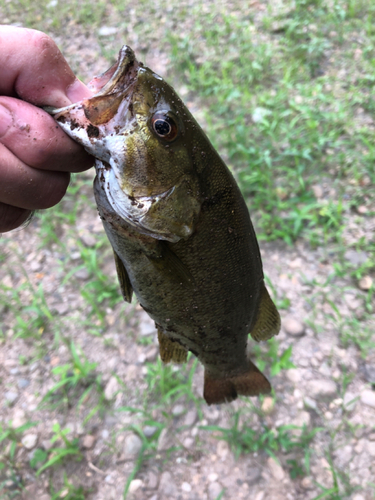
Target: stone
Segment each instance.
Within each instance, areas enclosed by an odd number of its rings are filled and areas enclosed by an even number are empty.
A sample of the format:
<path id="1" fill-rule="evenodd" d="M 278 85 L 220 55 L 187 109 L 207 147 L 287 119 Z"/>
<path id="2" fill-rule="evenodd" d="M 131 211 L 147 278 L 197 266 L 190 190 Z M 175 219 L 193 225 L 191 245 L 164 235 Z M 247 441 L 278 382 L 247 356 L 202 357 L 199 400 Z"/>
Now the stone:
<path id="1" fill-rule="evenodd" d="M 146 482 L 146 484 L 148 489 L 156 489 L 158 485 L 158 477 L 153 471 L 149 471 L 147 475 Z"/>
<path id="2" fill-rule="evenodd" d="M 74 274 L 75 277 L 80 280 L 85 281 L 89 279 L 90 275 L 89 271 L 85 268 L 84 268 L 77 270 Z"/>
<path id="3" fill-rule="evenodd" d="M 83 437 L 82 444 L 83 448 L 88 449 L 90 449 L 94 447 L 96 439 L 95 436 L 91 435 L 87 435 Z"/>
<path id="4" fill-rule="evenodd" d="M 138 455 L 142 448 L 142 441 L 138 435 L 134 434 L 127 435 L 124 441 L 124 450 L 125 456 L 129 457 L 133 457 Z"/>
<path id="5" fill-rule="evenodd" d="M 269 457 L 267 461 L 268 466 L 272 475 L 276 481 L 282 481 L 285 477 L 285 473 L 281 465 L 277 462 L 275 460 L 273 457 Z"/>
<path id="6" fill-rule="evenodd" d="M 172 475 L 169 471 L 165 471 L 161 474 L 158 491 L 162 494 L 167 498 L 171 498 L 175 497 L 177 492 L 177 488 L 173 479 Z"/>
<path id="7" fill-rule="evenodd" d="M 182 491 L 186 492 L 188 492 L 186 493 L 191 492 L 192 488 L 192 486 L 187 482 L 183 482 L 181 486 Z"/>
<path id="8" fill-rule="evenodd" d="M 367 446 L 367 451 L 369 452 L 370 456 L 375 457 L 375 442 L 372 442 L 368 441 Z"/>
<path id="9" fill-rule="evenodd" d="M 23 425 L 27 422 L 27 419 L 25 413 L 22 409 L 16 409 L 14 412 L 12 422 L 12 428 L 15 429 L 22 426 Z"/>
<path id="10" fill-rule="evenodd" d="M 210 473 L 207 478 L 209 482 L 213 482 L 217 481 L 218 477 L 218 474 L 216 473 Z"/>
<path id="11" fill-rule="evenodd" d="M 36 445 L 38 440 L 38 436 L 35 434 L 27 434 L 22 438 L 21 442 L 24 447 L 28 450 L 32 450 Z"/>
<path id="12" fill-rule="evenodd" d="M 94 247 L 96 243 L 97 240 L 96 239 L 93 235 L 87 232 L 85 232 L 80 235 L 80 238 L 83 243 L 86 247 Z"/>
<path id="13" fill-rule="evenodd" d="M 51 500 L 51 496 L 47 494 L 43 494 L 43 495 L 37 498 L 40 500 Z"/>
<path id="14" fill-rule="evenodd" d="M 296 318 L 291 316 L 288 316 L 282 320 L 282 326 L 285 332 L 289 335 L 293 337 L 299 337 L 304 335 L 305 333 L 305 327 L 303 323 Z"/>
<path id="15" fill-rule="evenodd" d="M 369 364 L 370 363 L 365 363 L 364 368 L 364 374 L 367 381 L 371 384 L 375 384 L 375 365 Z"/>
<path id="16" fill-rule="evenodd" d="M 357 404 L 359 397 L 354 394 L 353 393 L 348 391 L 348 392 L 345 393 L 343 400 L 343 405 L 346 411 L 348 412 L 352 412 L 355 408 Z"/>
<path id="17" fill-rule="evenodd" d="M 346 251 L 344 255 L 345 259 L 349 261 L 353 266 L 359 266 L 363 264 L 367 261 L 368 257 L 368 254 L 362 251 L 358 251 L 351 249 L 350 249 Z"/>
<path id="18" fill-rule="evenodd" d="M 134 493 L 141 488 L 144 484 L 142 480 L 138 479 L 135 479 L 131 481 L 129 487 L 129 493 L 132 494 Z"/>
<path id="19" fill-rule="evenodd" d="M 223 491 L 223 487 L 217 482 L 213 482 L 208 484 L 208 496 L 209 500 L 216 500 L 222 492 Z"/>
<path id="20" fill-rule="evenodd" d="M 312 399 L 327 399 L 334 398 L 338 393 L 336 385 L 334 381 L 330 380 L 323 380 L 316 379 L 318 380 L 311 380 L 306 383 L 306 391 Z"/>
<path id="21" fill-rule="evenodd" d="M 259 491 L 256 495 L 254 499 L 255 500 L 263 500 L 265 496 L 265 492 L 263 491 Z"/>
<path id="22" fill-rule="evenodd" d="M 191 408 L 186 414 L 183 423 L 184 426 L 191 427 L 196 422 L 197 418 L 198 417 L 196 408 Z"/>
<path id="23" fill-rule="evenodd" d="M 218 456 L 219 456 L 221 460 L 225 460 L 229 452 L 229 446 L 227 442 L 223 440 L 220 440 L 217 445 L 217 450 L 216 452 Z"/>
<path id="24" fill-rule="evenodd" d="M 185 411 L 185 407 L 179 403 L 172 408 L 172 415 L 177 417 L 182 415 Z"/>
<path id="25" fill-rule="evenodd" d="M 118 28 L 117 27 L 101 26 L 98 30 L 98 35 L 103 37 L 108 36 L 114 35 L 118 32 Z"/>
<path id="26" fill-rule="evenodd" d="M 301 481 L 301 485 L 303 489 L 312 489 L 314 485 L 313 484 L 311 478 L 307 477 L 304 477 Z"/>
<path id="27" fill-rule="evenodd" d="M 104 395 L 106 400 L 109 401 L 113 399 L 120 388 L 118 381 L 116 377 L 112 376 L 107 383 L 104 391 Z"/>
<path id="28" fill-rule="evenodd" d="M 154 426 L 150 426 L 146 425 L 143 429 L 143 434 L 144 432 L 145 437 L 149 438 L 153 436 L 158 430 L 158 427 Z"/>
<path id="29" fill-rule="evenodd" d="M 360 398 L 362 403 L 373 408 L 375 408 L 375 392 L 370 390 L 364 390 L 361 394 Z"/>
<path id="30" fill-rule="evenodd" d="M 261 407 L 262 410 L 265 415 L 269 415 L 273 412 L 274 408 L 274 398 L 270 397 L 271 396 L 266 396 L 263 401 Z"/>
<path id="31" fill-rule="evenodd" d="M 5 392 L 4 396 L 9 405 L 12 406 L 18 398 L 19 396 L 20 395 L 16 392 L 12 391 L 9 391 Z"/>
<path id="32" fill-rule="evenodd" d="M 360 494 L 355 494 L 352 499 L 353 500 L 366 500 L 364 496 Z"/>
<path id="33" fill-rule="evenodd" d="M 20 390 L 24 389 L 30 385 L 30 381 L 29 380 L 24 378 L 21 378 L 17 380 L 17 384 Z"/>
<path id="34" fill-rule="evenodd" d="M 364 276 L 359 280 L 358 285 L 361 290 L 367 291 L 372 287 L 373 283 L 373 281 L 371 277 L 369 276 Z"/>
<path id="35" fill-rule="evenodd" d="M 171 440 L 170 431 L 168 428 L 164 428 L 161 432 L 159 438 L 157 448 L 158 451 L 164 451 L 171 447 Z"/>

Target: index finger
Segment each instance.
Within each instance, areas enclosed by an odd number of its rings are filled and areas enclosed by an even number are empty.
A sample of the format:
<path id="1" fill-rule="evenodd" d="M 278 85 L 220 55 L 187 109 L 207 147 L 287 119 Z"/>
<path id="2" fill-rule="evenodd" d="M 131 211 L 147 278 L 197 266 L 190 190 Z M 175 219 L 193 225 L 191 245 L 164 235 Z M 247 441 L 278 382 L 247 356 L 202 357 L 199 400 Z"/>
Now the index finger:
<path id="1" fill-rule="evenodd" d="M 19 98 L 39 106 L 47 106 L 62 107 L 90 96 L 91 93 L 84 84 L 77 79 L 56 45 L 50 37 L 40 31 L 10 26 L 0 25 L 0 68 L 1 66 L 0 94 Z"/>

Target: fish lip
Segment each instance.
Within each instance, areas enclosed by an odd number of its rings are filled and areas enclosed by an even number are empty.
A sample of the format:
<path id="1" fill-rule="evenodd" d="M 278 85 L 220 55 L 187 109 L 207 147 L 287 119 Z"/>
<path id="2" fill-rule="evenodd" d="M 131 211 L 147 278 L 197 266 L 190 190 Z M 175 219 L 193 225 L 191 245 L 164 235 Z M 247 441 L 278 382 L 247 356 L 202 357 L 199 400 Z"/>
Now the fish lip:
<path id="1" fill-rule="evenodd" d="M 129 46 L 125 45 L 120 49 L 117 61 L 106 71 L 92 80 L 89 85 L 93 86 L 92 82 L 96 81 L 100 81 L 100 86 L 98 91 L 90 97 L 64 107 L 56 108 L 49 106 L 42 107 L 46 112 L 54 116 L 55 120 L 63 114 L 73 109 L 79 109 L 79 107 L 85 107 L 84 103 L 89 101 L 94 98 L 118 93 L 122 93 L 125 97 L 138 77 L 138 69 L 144 65 L 137 61 L 133 50 Z"/>

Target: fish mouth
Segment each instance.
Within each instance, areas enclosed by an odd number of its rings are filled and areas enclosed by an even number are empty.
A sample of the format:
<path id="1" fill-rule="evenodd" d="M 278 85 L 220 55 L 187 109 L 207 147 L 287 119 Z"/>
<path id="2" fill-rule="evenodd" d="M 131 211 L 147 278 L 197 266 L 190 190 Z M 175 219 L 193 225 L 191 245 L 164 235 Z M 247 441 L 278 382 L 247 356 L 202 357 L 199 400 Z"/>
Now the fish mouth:
<path id="1" fill-rule="evenodd" d="M 69 113 L 82 110 L 86 118 L 93 126 L 103 125 L 109 121 L 114 117 L 123 101 L 128 100 L 137 78 L 139 68 L 143 66 L 136 58 L 133 50 L 128 46 L 124 45 L 119 52 L 118 60 L 110 68 L 100 75 L 92 79 L 88 85 L 89 89 L 95 92 L 93 96 L 76 103 L 60 108 L 44 107 L 45 111 L 54 116 L 57 121 L 62 122 L 69 117 Z M 78 120 L 78 126 L 84 126 L 83 119 Z M 79 116 L 74 112 L 76 121 Z"/>

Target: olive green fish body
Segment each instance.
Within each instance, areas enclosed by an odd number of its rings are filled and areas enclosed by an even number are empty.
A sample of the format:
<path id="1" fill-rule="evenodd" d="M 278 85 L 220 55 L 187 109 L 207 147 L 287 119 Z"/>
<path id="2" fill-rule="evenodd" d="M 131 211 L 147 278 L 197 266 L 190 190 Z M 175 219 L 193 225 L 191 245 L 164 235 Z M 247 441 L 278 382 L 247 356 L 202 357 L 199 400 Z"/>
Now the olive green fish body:
<path id="1" fill-rule="evenodd" d="M 279 316 L 265 288 L 259 248 L 246 205 L 233 177 L 212 146 L 206 136 L 172 88 L 150 70 L 137 61 L 129 48 L 124 47 L 116 64 L 97 80 L 101 89 L 93 98 L 55 112 L 56 118 L 67 133 L 83 144 L 96 158 L 97 175 L 94 186 L 95 197 L 103 224 L 114 251 L 118 275 L 125 300 L 130 301 L 133 290 L 144 310 L 156 321 L 162 361 L 184 362 L 188 350 L 194 353 L 205 366 L 205 381 L 204 396 L 208 404 L 234 400 L 238 394 L 255 395 L 270 391 L 270 384 L 249 359 L 246 351 L 249 332 L 257 340 L 264 340 L 278 333 L 280 323 Z"/>

